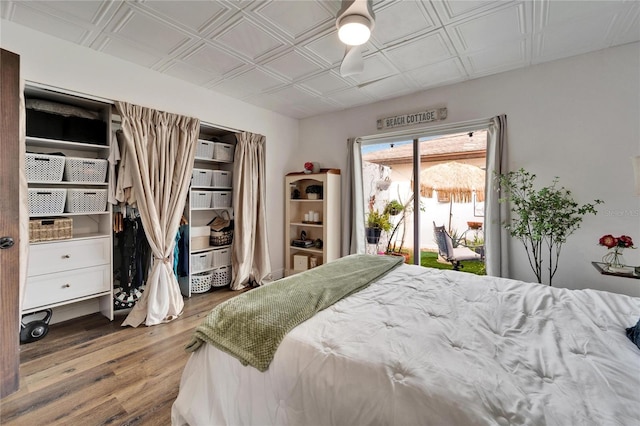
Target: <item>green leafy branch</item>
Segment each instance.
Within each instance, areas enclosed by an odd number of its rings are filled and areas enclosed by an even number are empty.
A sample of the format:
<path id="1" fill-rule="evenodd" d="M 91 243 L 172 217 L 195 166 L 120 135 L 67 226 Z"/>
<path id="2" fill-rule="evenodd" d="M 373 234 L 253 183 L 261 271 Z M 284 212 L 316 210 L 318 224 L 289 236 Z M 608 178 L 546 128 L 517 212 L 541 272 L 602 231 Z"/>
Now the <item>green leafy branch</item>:
<path id="1" fill-rule="evenodd" d="M 552 280 L 557 270 L 562 247 L 570 235 L 579 228 L 584 216 L 588 214 L 597 214 L 595 206 L 603 202 L 599 200 L 580 206 L 573 198 L 571 191 L 563 187 L 558 187 L 558 177 L 554 178 L 552 185 L 535 190 L 533 185 L 536 175 L 528 172 L 521 168 L 517 171 L 496 176 L 496 181 L 504 196 L 500 201 L 509 203 L 512 216 L 510 221 L 504 221 L 503 225 L 510 235 L 523 243 L 528 257 L 529 263 L 536 276 L 538 283 L 542 283 L 543 265 L 546 259 L 548 273 L 549 285 L 552 285 Z"/>

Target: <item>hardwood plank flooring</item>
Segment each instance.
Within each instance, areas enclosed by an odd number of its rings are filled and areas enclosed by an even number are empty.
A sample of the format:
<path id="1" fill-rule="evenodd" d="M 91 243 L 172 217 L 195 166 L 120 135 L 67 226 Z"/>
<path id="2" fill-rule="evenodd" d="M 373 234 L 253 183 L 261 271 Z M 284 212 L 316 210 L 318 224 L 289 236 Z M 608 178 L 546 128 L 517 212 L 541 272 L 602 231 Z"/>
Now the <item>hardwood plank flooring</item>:
<path id="1" fill-rule="evenodd" d="M 170 425 L 171 406 L 177 396 L 181 374 L 189 356 L 184 350 L 196 327 L 214 306 L 241 293 L 224 288 L 185 299 L 184 314 L 171 323 L 150 327 L 141 326 L 137 328 L 121 327 L 124 316 L 119 316 L 112 322 L 99 314 L 94 314 L 50 326 L 48 335 L 39 341 L 20 346 L 20 390 L 0 401 L 0 425 L 44 425 Z"/>

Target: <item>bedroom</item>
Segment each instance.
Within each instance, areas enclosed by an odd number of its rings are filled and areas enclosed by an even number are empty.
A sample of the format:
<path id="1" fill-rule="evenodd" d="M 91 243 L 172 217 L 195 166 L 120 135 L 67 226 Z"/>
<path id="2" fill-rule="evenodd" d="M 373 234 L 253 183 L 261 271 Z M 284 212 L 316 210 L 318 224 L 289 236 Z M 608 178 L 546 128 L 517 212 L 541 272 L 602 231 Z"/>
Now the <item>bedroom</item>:
<path id="1" fill-rule="evenodd" d="M 601 276 L 589 265 L 590 261 L 600 259 L 603 253 L 596 240 L 603 233 L 628 234 L 640 239 L 638 213 L 640 199 L 633 197 L 629 156 L 638 155 L 640 138 L 637 121 L 640 114 L 638 42 L 621 46 L 460 83 L 349 110 L 300 120 L 285 117 L 144 69 L 138 66 L 33 31 L 12 23 L 2 21 L 2 47 L 22 54 L 24 75 L 27 79 L 111 99 L 127 99 L 132 102 L 200 117 L 204 120 L 267 135 L 267 174 L 270 185 L 268 214 L 271 218 L 281 218 L 283 214 L 282 176 L 288 171 L 299 170 L 304 162 L 312 158 L 324 165 L 344 169 L 346 164 L 344 153 L 344 141 L 350 136 L 375 134 L 375 118 L 442 103 L 448 106 L 451 123 L 506 113 L 509 118 L 509 166 L 523 166 L 543 176 L 559 175 L 562 183 L 573 190 L 579 200 L 602 198 L 606 203 L 597 216 L 590 218 L 569 242 L 558 277 L 558 286 L 600 289 L 638 296 L 640 291 L 635 281 Z M 269 230 L 273 269 L 276 274 L 283 266 L 282 220 L 274 219 Z M 513 278 L 531 280 L 522 250 L 514 244 L 510 251 Z M 628 254 L 628 261 L 640 264 L 637 251 Z"/>

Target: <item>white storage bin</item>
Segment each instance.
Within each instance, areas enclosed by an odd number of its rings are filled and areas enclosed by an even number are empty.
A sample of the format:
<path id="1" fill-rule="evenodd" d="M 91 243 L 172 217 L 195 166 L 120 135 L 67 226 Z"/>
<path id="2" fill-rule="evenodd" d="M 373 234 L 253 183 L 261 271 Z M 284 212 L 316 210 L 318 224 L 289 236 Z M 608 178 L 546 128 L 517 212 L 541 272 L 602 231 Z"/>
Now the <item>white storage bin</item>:
<path id="1" fill-rule="evenodd" d="M 64 180 L 71 182 L 83 182 L 104 183 L 106 179 L 106 175 L 108 163 L 108 160 L 76 157 L 67 157 L 65 161 L 64 174 Z"/>
<path id="2" fill-rule="evenodd" d="M 213 273 L 211 272 L 204 273 L 192 275 L 191 284 L 191 293 L 204 293 L 210 290 L 211 288 Z"/>
<path id="3" fill-rule="evenodd" d="M 197 140 L 196 153 L 194 157 L 204 159 L 212 159 L 214 152 L 214 142 L 202 140 Z"/>
<path id="4" fill-rule="evenodd" d="M 212 267 L 217 267 L 226 266 L 231 264 L 231 249 L 232 248 L 228 247 L 223 249 L 219 249 L 212 251 L 213 256 Z"/>
<path id="5" fill-rule="evenodd" d="M 191 208 L 210 208 L 212 196 L 212 192 L 208 191 L 191 191 L 191 198 L 190 202 L 191 204 Z"/>
<path id="6" fill-rule="evenodd" d="M 233 161 L 234 157 L 234 145 L 218 142 L 214 142 L 213 159 L 215 160 L 229 162 Z"/>
<path id="7" fill-rule="evenodd" d="M 85 213 L 102 212 L 106 211 L 107 203 L 107 189 L 99 189 L 95 190 L 91 189 L 67 189 L 65 211 L 69 213 Z"/>
<path id="8" fill-rule="evenodd" d="M 191 181 L 192 186 L 204 186 L 208 187 L 211 186 L 212 182 L 213 170 L 203 169 L 198 169 L 194 168 L 192 174 L 192 183 Z"/>
<path id="9" fill-rule="evenodd" d="M 211 201 L 211 208 L 220 208 L 231 207 L 232 201 L 232 191 L 213 191 Z"/>
<path id="10" fill-rule="evenodd" d="M 212 257 L 212 252 L 204 252 L 206 253 L 191 254 L 191 270 L 194 272 L 202 271 L 211 267 Z"/>
<path id="11" fill-rule="evenodd" d="M 230 188 L 232 185 L 232 172 L 228 171 L 216 170 L 212 170 L 212 186 L 219 188 Z"/>
<path id="12" fill-rule="evenodd" d="M 29 211 L 30 215 L 43 215 L 60 214 L 64 212 L 65 204 L 65 197 L 67 193 L 67 189 L 41 188 L 35 189 L 28 189 L 28 197 Z"/>
<path id="13" fill-rule="evenodd" d="M 58 182 L 62 181 L 63 174 L 65 163 L 65 157 L 60 156 L 26 153 L 25 163 L 27 180 L 30 182 Z"/>
<path id="14" fill-rule="evenodd" d="M 212 271 L 212 281 L 211 283 L 212 287 L 220 287 L 228 285 L 231 283 L 232 277 L 231 270 L 232 272 L 231 266 L 224 266 L 219 268 Z"/>
<path id="15" fill-rule="evenodd" d="M 203 249 L 209 247 L 210 227 L 208 226 L 194 226 L 190 228 L 191 238 L 191 243 L 190 247 L 191 251 Z"/>

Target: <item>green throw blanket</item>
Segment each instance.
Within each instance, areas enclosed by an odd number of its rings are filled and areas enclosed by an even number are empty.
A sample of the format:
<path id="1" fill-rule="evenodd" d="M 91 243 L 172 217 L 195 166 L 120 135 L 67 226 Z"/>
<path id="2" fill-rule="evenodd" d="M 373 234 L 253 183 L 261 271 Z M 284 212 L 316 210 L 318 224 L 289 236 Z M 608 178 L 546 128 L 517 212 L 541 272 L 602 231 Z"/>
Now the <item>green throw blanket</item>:
<path id="1" fill-rule="evenodd" d="M 204 343 L 209 343 L 239 359 L 244 366 L 248 364 L 263 372 L 267 370 L 281 341 L 288 332 L 317 313 L 345 297 L 366 287 L 372 282 L 402 263 L 403 258 L 392 256 L 351 255 L 312 269 L 303 273 L 291 276 L 262 287 L 247 292 L 233 298 L 215 307 L 196 329 L 193 339 L 186 347 L 187 352 L 194 351 Z"/>

